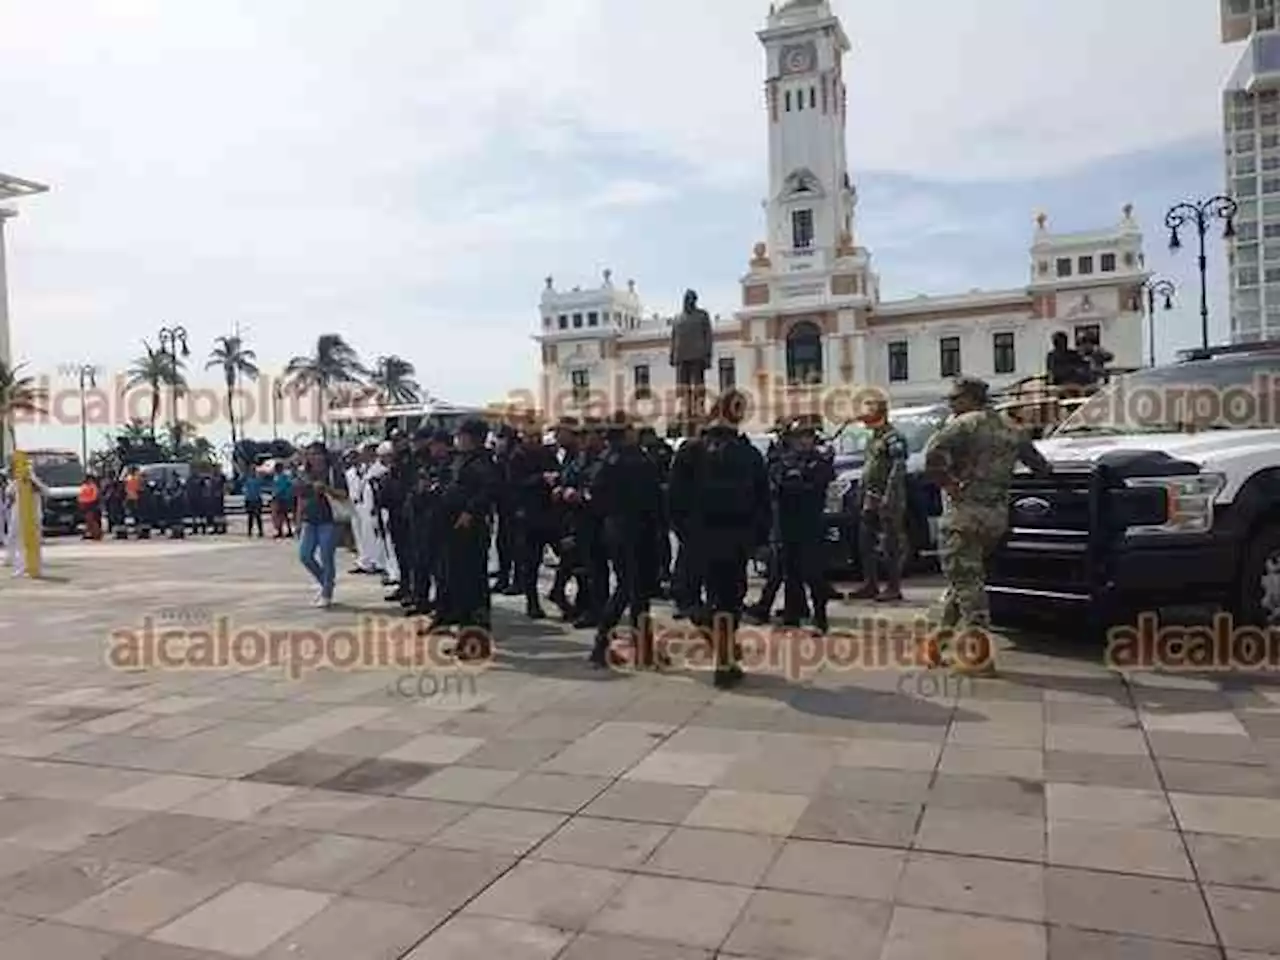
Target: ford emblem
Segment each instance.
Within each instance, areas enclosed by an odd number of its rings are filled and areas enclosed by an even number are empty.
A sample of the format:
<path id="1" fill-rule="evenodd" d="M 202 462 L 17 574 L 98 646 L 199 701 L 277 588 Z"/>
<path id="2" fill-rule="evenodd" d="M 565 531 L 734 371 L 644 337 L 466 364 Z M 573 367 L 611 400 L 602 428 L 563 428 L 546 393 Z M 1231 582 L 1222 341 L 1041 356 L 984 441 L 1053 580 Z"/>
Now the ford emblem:
<path id="1" fill-rule="evenodd" d="M 1016 500 L 1013 506 L 1018 513 L 1031 517 L 1043 517 L 1051 512 L 1052 506 L 1048 501 L 1037 497 L 1028 497 Z"/>

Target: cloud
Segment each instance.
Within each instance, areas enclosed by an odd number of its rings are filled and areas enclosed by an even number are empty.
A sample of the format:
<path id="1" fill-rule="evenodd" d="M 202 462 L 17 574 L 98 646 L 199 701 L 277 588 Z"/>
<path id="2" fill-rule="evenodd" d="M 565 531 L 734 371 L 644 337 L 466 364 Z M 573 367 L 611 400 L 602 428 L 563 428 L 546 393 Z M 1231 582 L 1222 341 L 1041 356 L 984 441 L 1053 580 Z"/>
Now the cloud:
<path id="1" fill-rule="evenodd" d="M 339 0 L 70 0 L 44 5 L 1 0 L 0 88 L 22 93 L 0 99 L 0 169 L 53 185 L 8 226 L 15 351 L 40 366 L 89 361 L 120 368 L 160 324 L 182 322 L 201 344 L 241 323 L 268 369 L 305 350 L 320 332 L 342 332 L 366 355 L 400 353 L 416 361 L 422 382 L 441 396 L 479 401 L 535 374 L 536 302 L 545 274 L 588 285 L 607 267 L 637 280 L 648 311 L 671 312 L 686 286 L 698 287 L 709 310 L 730 313 L 753 242 L 763 235 L 766 145 L 762 50 L 753 32 L 763 26 L 768 4 L 723 0 L 486 0 L 484 4 L 373 0 L 356 14 Z M 908 5 L 833 0 L 855 47 L 847 62 L 850 156 L 860 195 L 858 238 L 872 248 L 888 293 L 1021 283 L 1031 214 L 1046 205 L 1055 223 L 1078 211 L 1083 228 L 1107 221 L 1130 199 L 1151 224 L 1164 197 L 1220 188 L 1219 89 L 1238 52 L 1218 44 L 1215 5 L 1167 0 L 1077 0 L 1069 5 L 1006 0 L 924 0 Z"/>

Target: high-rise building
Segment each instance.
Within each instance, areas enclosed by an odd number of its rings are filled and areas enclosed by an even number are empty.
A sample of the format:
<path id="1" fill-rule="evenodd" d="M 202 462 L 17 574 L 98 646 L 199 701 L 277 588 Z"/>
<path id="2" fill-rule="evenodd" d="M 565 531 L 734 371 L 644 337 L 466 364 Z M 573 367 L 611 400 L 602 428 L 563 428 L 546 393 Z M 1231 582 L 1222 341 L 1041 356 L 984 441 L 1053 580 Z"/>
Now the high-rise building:
<path id="1" fill-rule="evenodd" d="M 1280 337 L 1280 34 L 1276 20 L 1276 0 L 1221 0 L 1221 35 L 1223 43 L 1244 43 L 1239 60 L 1223 92 L 1223 115 L 1228 193 L 1238 205 L 1234 236 L 1228 239 L 1231 340 L 1241 342 Z"/>

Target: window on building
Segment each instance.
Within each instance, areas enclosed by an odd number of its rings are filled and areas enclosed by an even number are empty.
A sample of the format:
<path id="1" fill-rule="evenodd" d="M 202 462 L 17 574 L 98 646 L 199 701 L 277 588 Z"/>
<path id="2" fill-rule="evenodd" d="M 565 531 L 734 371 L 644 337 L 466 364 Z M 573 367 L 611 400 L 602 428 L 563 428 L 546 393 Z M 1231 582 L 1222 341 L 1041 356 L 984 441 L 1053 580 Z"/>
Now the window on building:
<path id="1" fill-rule="evenodd" d="M 813 323 L 805 321 L 793 325 L 786 339 L 786 370 L 788 383 L 795 385 L 812 385 L 821 384 L 823 379 L 823 352 L 820 329 Z"/>
<path id="2" fill-rule="evenodd" d="M 568 328 L 568 315 L 558 315 L 558 327 L 563 330 Z"/>
<path id="3" fill-rule="evenodd" d="M 736 388 L 736 365 L 733 357 L 723 357 L 718 360 L 718 378 L 719 389 L 722 393 Z"/>
<path id="4" fill-rule="evenodd" d="M 1237 134 L 1234 139 L 1234 148 L 1237 153 L 1246 153 L 1254 151 L 1255 147 L 1255 137 L 1251 134 Z M 1268 146 L 1266 142 L 1269 135 L 1263 135 L 1262 139 L 1264 148 Z M 1270 135 L 1271 139 L 1280 141 L 1280 136 Z M 1276 146 L 1274 142 L 1271 146 Z"/>
<path id="5" fill-rule="evenodd" d="M 597 327 L 599 324 L 599 317 L 598 312 L 592 311 L 587 314 L 587 322 L 589 327 Z"/>
<path id="6" fill-rule="evenodd" d="M 815 110 L 817 105 L 816 92 L 816 88 L 811 86 L 809 89 L 809 107 Z"/>
<path id="7" fill-rule="evenodd" d="M 993 334 L 993 369 L 996 374 L 1011 374 L 1016 370 L 1015 337 L 1012 332 L 998 332 Z"/>
<path id="8" fill-rule="evenodd" d="M 1077 348 L 1086 337 L 1090 337 L 1097 343 L 1101 344 L 1100 329 L 1100 324 L 1085 324 L 1081 325 L 1076 325 L 1074 329 L 1074 336 L 1075 344 Z"/>
<path id="9" fill-rule="evenodd" d="M 785 92 L 784 96 L 785 112 L 791 112 L 792 108 L 792 95 L 789 90 Z"/>
<path id="10" fill-rule="evenodd" d="M 888 344 L 888 377 L 890 382 L 905 382 L 909 380 L 909 345 L 907 341 L 895 341 Z"/>
<path id="11" fill-rule="evenodd" d="M 1088 275 L 1093 273 L 1093 256 L 1081 256 L 1078 261 L 1078 273 L 1081 275 Z"/>
<path id="12" fill-rule="evenodd" d="M 1258 226 L 1257 222 L 1247 221 L 1235 224 L 1237 239 L 1246 240 L 1255 240 L 1258 236 Z"/>
<path id="13" fill-rule="evenodd" d="M 944 337 L 939 340 L 940 362 L 940 376 L 945 379 L 961 376 L 961 350 L 960 337 Z"/>
<path id="14" fill-rule="evenodd" d="M 791 215 L 793 235 L 793 248 L 798 249 L 807 249 L 812 246 L 814 239 L 814 224 L 813 211 L 809 209 L 794 210 Z"/>
<path id="15" fill-rule="evenodd" d="M 1070 277 L 1072 274 L 1072 260 L 1069 258 L 1058 258 L 1056 262 L 1056 268 L 1057 276 L 1061 278 Z"/>
<path id="16" fill-rule="evenodd" d="M 633 372 L 634 376 L 634 395 L 636 399 L 641 400 L 649 399 L 652 395 L 650 377 L 650 367 L 646 364 L 644 365 L 636 365 Z"/>
<path id="17" fill-rule="evenodd" d="M 1257 169 L 1257 158 L 1253 155 L 1245 155 L 1237 158 L 1235 162 L 1235 171 L 1237 175 L 1251 175 L 1255 173 Z"/>
<path id="18" fill-rule="evenodd" d="M 1237 197 L 1253 197 L 1257 195 L 1257 180 L 1254 178 L 1237 178 L 1232 189 L 1233 195 Z"/>
<path id="19" fill-rule="evenodd" d="M 1274 177 L 1270 177 L 1262 179 L 1262 194 L 1273 194 L 1280 193 L 1280 178 Z"/>
<path id="20" fill-rule="evenodd" d="M 580 313 L 574 313 L 573 316 L 573 328 L 582 328 L 583 324 L 583 315 Z"/>
<path id="21" fill-rule="evenodd" d="M 797 111 L 803 111 L 805 108 L 805 104 L 804 89 L 799 89 L 795 91 L 796 96 L 795 97 L 796 107 Z"/>
<path id="22" fill-rule="evenodd" d="M 1263 250 L 1263 261 L 1276 262 L 1280 261 L 1280 244 L 1273 243 L 1264 245 Z"/>
<path id="23" fill-rule="evenodd" d="M 1280 119 L 1280 113 L 1273 109 L 1261 112 L 1259 116 L 1259 121 L 1262 126 L 1275 126 Z"/>
<path id="24" fill-rule="evenodd" d="M 1264 283 L 1280 283 L 1280 267 L 1269 267 L 1264 269 L 1263 276 Z"/>
<path id="25" fill-rule="evenodd" d="M 1255 118 L 1252 112 L 1237 112 L 1234 116 L 1232 122 L 1233 128 L 1237 130 L 1253 130 L 1255 125 Z"/>
<path id="26" fill-rule="evenodd" d="M 582 404 L 588 402 L 590 391 L 590 384 L 589 371 L 584 369 L 571 370 L 572 397 L 575 403 Z"/>
<path id="27" fill-rule="evenodd" d="M 1259 282 L 1259 269 L 1255 266 L 1243 266 L 1236 269 L 1235 273 L 1236 285 L 1242 287 L 1246 287 L 1257 286 Z"/>
<path id="28" fill-rule="evenodd" d="M 1100 259 L 1100 266 L 1101 272 L 1108 273 L 1116 271 L 1116 255 L 1113 253 L 1103 253 Z"/>

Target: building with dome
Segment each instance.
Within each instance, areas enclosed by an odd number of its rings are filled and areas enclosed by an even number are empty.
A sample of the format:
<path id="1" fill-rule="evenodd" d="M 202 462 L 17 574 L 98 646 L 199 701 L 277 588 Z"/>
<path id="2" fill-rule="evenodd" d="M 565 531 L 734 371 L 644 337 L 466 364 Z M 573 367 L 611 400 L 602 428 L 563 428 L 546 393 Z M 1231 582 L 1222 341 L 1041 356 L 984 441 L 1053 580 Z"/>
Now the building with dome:
<path id="1" fill-rule="evenodd" d="M 936 402 L 947 393 L 950 379 L 961 374 L 981 376 L 998 389 L 1042 372 L 1053 332 L 1062 331 L 1075 338 L 1094 332 L 1119 366 L 1142 366 L 1144 336 L 1138 289 L 1147 276 L 1142 250 L 1142 233 L 1129 206 L 1111 224 L 1084 233 L 1058 233 L 1042 213 L 1030 226 L 1026 284 L 1011 289 L 883 301 L 871 252 L 858 241 L 857 188 L 847 166 L 847 98 L 842 64 L 851 44 L 828 0 L 793 0 L 771 9 L 766 26 L 757 35 L 767 58 L 762 121 L 769 131 L 765 238 L 751 246 L 736 308 L 716 316 L 708 389 L 738 387 L 763 400 L 753 408 L 757 428 L 771 423 L 778 414 L 811 411 L 816 397 L 856 395 L 863 386 L 886 391 L 896 406 Z M 548 276 L 541 296 L 538 341 L 541 349 L 542 383 L 531 404 L 549 416 L 585 416 L 624 408 L 665 424 L 674 414 L 675 375 L 669 363 L 671 317 L 645 311 L 635 281 L 616 284 L 608 270 L 595 285 L 562 289 Z M 821 409 L 831 419 L 838 405 Z"/>

